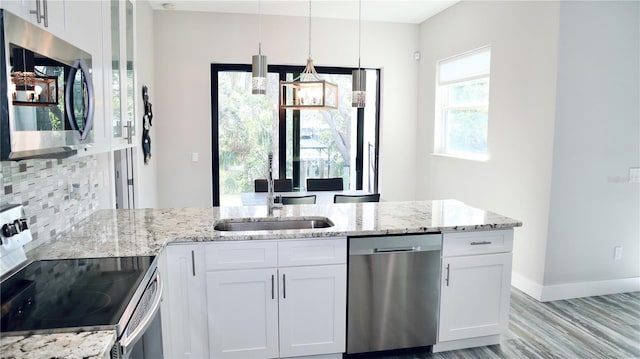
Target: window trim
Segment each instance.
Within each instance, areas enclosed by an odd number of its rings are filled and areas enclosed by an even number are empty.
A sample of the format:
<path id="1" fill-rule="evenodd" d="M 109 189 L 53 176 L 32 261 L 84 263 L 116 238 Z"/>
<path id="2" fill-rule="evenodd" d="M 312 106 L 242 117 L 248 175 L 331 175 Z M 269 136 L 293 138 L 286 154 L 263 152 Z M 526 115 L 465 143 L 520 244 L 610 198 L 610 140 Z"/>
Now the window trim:
<path id="1" fill-rule="evenodd" d="M 435 84 L 434 144 L 432 155 L 443 157 L 479 161 L 489 161 L 488 128 L 486 137 L 487 145 L 487 149 L 485 154 L 475 154 L 467 152 L 461 152 L 451 151 L 446 149 L 446 126 L 444 116 L 445 112 L 449 110 L 462 109 L 486 109 L 488 117 L 490 98 L 488 98 L 486 104 L 482 103 L 460 106 L 453 106 L 443 105 L 444 98 L 448 96 L 451 85 L 482 79 L 487 79 L 490 89 L 491 61 L 489 57 L 489 69 L 485 72 L 475 73 L 469 76 L 459 78 L 455 80 L 440 81 L 441 65 L 453 62 L 459 59 L 463 59 L 488 50 L 491 57 L 491 45 L 481 47 L 437 61 L 435 68 L 436 75 Z"/>

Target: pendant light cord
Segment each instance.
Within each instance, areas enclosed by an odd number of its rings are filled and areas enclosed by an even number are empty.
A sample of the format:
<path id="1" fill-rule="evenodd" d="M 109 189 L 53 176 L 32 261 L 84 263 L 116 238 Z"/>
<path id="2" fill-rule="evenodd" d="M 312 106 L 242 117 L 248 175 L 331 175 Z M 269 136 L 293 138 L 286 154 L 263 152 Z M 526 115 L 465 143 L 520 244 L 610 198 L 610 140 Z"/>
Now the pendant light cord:
<path id="1" fill-rule="evenodd" d="M 309 29 L 308 33 L 309 39 L 309 43 L 308 58 L 311 59 L 311 0 L 309 0 L 309 23 L 308 25 Z"/>
<path id="2" fill-rule="evenodd" d="M 358 51 L 358 67 L 360 71 L 361 69 L 360 59 L 361 55 L 361 0 L 359 0 L 359 24 L 358 22 L 359 28 L 359 37 L 358 44 L 359 42 Z"/>
<path id="3" fill-rule="evenodd" d="M 261 55 L 261 33 L 262 21 L 261 8 L 261 4 L 260 0 L 258 0 L 259 19 L 259 50 L 258 54 Z"/>

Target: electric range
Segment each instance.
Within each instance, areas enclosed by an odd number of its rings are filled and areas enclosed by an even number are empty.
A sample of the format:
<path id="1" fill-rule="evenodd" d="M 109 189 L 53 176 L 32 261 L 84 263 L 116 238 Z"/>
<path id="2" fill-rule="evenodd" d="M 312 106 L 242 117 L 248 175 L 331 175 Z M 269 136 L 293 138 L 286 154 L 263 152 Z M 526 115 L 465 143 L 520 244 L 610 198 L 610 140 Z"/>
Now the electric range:
<path id="1" fill-rule="evenodd" d="M 123 331 L 156 269 L 153 255 L 137 257 L 90 258 L 76 259 L 42 260 L 31 263 L 0 283 L 1 303 L 1 313 L 0 330 L 3 334 L 22 335 L 38 333 L 72 332 L 80 330 L 101 330 L 116 329 L 119 339 Z"/>

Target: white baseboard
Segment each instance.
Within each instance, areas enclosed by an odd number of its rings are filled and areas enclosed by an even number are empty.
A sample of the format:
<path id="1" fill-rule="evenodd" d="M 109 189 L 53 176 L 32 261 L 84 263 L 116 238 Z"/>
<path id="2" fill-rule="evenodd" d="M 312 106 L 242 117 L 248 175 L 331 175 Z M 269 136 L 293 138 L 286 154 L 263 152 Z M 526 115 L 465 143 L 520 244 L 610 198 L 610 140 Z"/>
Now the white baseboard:
<path id="1" fill-rule="evenodd" d="M 511 285 L 539 301 L 541 301 L 543 286 L 515 272 L 512 272 Z"/>
<path id="2" fill-rule="evenodd" d="M 580 282 L 552 285 L 543 286 L 515 272 L 512 275 L 512 285 L 522 291 L 541 302 L 602 295 L 640 291 L 640 277 L 600 281 Z"/>
<path id="3" fill-rule="evenodd" d="M 492 336 L 487 336 L 465 339 L 442 342 L 437 343 L 432 346 L 432 352 L 434 353 L 446 351 L 462 349 L 482 346 L 495 345 L 500 344 L 500 335 L 490 335 Z"/>

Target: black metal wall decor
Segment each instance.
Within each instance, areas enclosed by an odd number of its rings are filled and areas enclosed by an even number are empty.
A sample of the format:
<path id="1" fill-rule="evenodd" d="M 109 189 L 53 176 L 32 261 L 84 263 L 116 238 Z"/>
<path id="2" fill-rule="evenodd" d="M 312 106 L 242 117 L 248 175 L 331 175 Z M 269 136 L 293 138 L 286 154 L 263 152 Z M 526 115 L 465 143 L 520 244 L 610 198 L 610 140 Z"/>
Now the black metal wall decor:
<path id="1" fill-rule="evenodd" d="M 142 148 L 144 157 L 144 161 L 145 165 L 148 164 L 151 157 L 151 139 L 149 135 L 150 128 L 152 125 L 152 120 L 153 116 L 152 109 L 152 105 L 149 101 L 148 89 L 146 85 L 142 87 L 142 94 L 144 105 L 143 127 L 142 142 Z"/>

